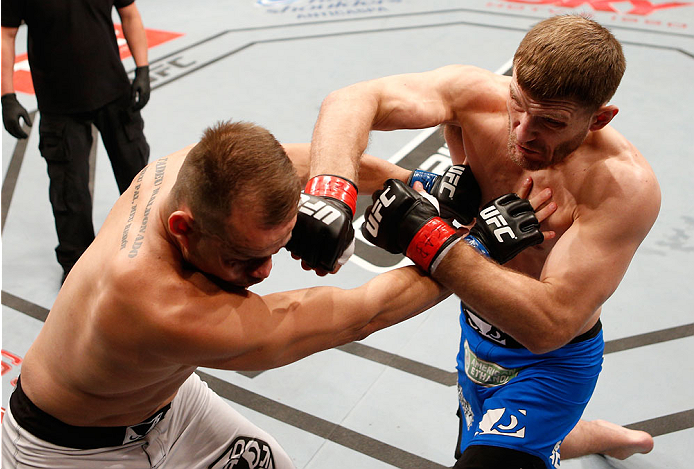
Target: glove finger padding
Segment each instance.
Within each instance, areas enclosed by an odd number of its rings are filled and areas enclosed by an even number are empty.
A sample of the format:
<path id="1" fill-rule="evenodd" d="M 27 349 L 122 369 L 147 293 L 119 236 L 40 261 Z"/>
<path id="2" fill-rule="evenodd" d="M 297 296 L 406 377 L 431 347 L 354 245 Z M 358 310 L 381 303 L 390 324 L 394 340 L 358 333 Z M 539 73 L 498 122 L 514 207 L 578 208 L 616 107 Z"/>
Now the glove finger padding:
<path id="1" fill-rule="evenodd" d="M 313 177 L 308 181 L 300 199 L 296 225 L 292 233 L 292 237 L 286 247 L 292 254 L 301 258 L 308 267 L 333 273 L 338 265 L 344 265 L 353 252 L 354 239 L 353 216 L 356 209 L 356 202 L 358 190 L 355 184 L 340 176 L 323 174 Z"/>
<path id="2" fill-rule="evenodd" d="M 399 180 L 389 179 L 382 190 L 377 191 L 372 195 L 373 205 L 369 206 L 365 213 L 365 221 L 361 228 L 362 233 L 367 241 L 394 254 L 405 254 L 423 269 L 430 270 L 434 261 L 455 234 L 455 230 L 446 224 L 438 215 L 438 210 L 420 194 Z"/>
<path id="3" fill-rule="evenodd" d="M 528 200 L 519 198 L 516 194 L 510 193 L 496 199 L 498 205 L 503 206 L 506 211 L 515 221 L 518 226 L 520 231 L 525 233 L 529 233 L 539 229 L 539 223 L 534 213 L 534 211 Z"/>
<path id="4" fill-rule="evenodd" d="M 299 257 L 311 268 L 332 272 L 337 265 L 338 261 L 345 253 L 354 239 L 354 231 L 349 214 L 351 214 L 349 207 L 341 201 L 302 193 L 300 200 L 296 223 L 290 240 L 285 247 L 294 255 Z"/>
<path id="5" fill-rule="evenodd" d="M 542 242 L 544 238 L 540 230 L 540 226 L 530 202 L 526 199 L 521 199 L 515 194 L 505 194 L 490 202 L 481 210 L 476 223 L 470 231 L 469 237 L 476 238 L 468 241 L 474 246 L 478 242 L 486 248 L 491 258 L 502 264 L 510 260 L 524 249 Z"/>

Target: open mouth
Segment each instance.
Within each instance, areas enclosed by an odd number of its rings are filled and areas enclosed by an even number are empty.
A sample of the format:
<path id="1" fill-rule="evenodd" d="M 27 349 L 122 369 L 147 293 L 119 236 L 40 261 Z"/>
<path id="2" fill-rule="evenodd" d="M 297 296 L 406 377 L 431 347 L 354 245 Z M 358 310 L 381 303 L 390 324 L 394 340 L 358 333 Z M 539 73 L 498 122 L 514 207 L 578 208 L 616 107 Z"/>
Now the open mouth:
<path id="1" fill-rule="evenodd" d="M 516 146 L 519 152 L 520 152 L 524 155 L 536 156 L 539 155 L 539 151 L 533 150 L 518 144 Z"/>
<path id="2" fill-rule="evenodd" d="M 517 144 L 516 147 L 519 154 L 530 164 L 534 166 L 547 164 L 544 157 L 542 152 L 538 150 L 533 150 L 522 146 Z"/>

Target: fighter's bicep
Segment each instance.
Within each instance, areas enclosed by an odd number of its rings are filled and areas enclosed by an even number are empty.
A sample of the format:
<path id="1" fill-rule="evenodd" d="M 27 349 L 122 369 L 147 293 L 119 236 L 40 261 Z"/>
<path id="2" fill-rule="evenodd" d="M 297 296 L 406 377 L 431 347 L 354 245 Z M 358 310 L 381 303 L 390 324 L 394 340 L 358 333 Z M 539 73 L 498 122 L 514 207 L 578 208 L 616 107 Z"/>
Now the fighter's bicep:
<path id="1" fill-rule="evenodd" d="M 403 74 L 377 79 L 366 83 L 365 86 L 373 88 L 373 95 L 378 96 L 378 112 L 372 128 L 380 130 L 427 128 L 443 124 L 458 122 L 458 113 L 467 107 L 467 102 L 473 99 L 476 94 L 477 85 L 483 78 L 480 74 L 480 70 L 475 67 L 452 65 L 421 73 Z"/>
<path id="2" fill-rule="evenodd" d="M 168 361 L 176 363 L 221 368 L 230 360 L 243 355 L 254 348 L 262 347 L 264 331 L 272 330 L 272 319 L 271 311 L 258 295 L 248 292 L 231 293 L 225 292 L 216 292 L 209 294 L 197 290 L 189 294 L 176 295 L 172 292 L 170 306 L 159 308 L 159 313 L 151 315 L 147 327 L 150 336 L 149 343 L 151 352 Z"/>
<path id="3" fill-rule="evenodd" d="M 577 220 L 560 238 L 551 250 L 542 270 L 540 279 L 551 285 L 559 300 L 569 305 L 575 310 L 583 311 L 588 316 L 600 307 L 614 292 L 622 279 L 638 245 L 636 237 L 603 220 L 586 218 L 582 220 Z"/>
<path id="4" fill-rule="evenodd" d="M 311 288 L 270 294 L 262 296 L 249 292 L 239 295 L 230 295 L 225 302 L 215 302 L 206 313 L 201 309 L 200 315 L 208 314 L 207 318 L 197 322 L 196 326 L 190 325 L 187 339 L 191 347 L 197 351 L 197 365 L 236 370 L 254 370 L 274 368 L 290 363 L 313 353 L 349 341 L 357 330 L 364 325 L 359 323 L 357 314 L 347 315 L 342 312 L 352 306 L 356 312 L 360 309 L 352 304 L 360 299 L 353 291 L 324 287 Z"/>

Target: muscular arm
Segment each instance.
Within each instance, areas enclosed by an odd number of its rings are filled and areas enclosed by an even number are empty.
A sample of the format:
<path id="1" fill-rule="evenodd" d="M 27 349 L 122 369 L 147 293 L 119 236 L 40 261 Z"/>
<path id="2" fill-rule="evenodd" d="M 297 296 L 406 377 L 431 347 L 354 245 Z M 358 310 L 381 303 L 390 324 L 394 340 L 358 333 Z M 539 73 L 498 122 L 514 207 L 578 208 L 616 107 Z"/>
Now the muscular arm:
<path id="1" fill-rule="evenodd" d="M 1 27 L 1 44 L 2 50 L 1 67 L 1 90 L 0 94 L 3 95 L 10 93 L 14 93 L 13 77 L 15 57 L 15 39 L 19 28 L 7 27 Z"/>
<path id="2" fill-rule="evenodd" d="M 411 173 L 410 171 L 387 161 L 372 155 L 364 154 L 361 159 L 358 172 L 359 188 L 360 194 L 370 194 L 377 190 L 382 188 L 384 181 L 390 178 L 399 179 L 405 182 Z M 303 144 L 282 144 L 285 150 L 292 161 L 304 186 L 309 178 L 309 160 L 310 144 L 307 143 Z"/>
<path id="3" fill-rule="evenodd" d="M 118 9 L 118 13 L 121 19 L 123 32 L 129 48 L 137 67 L 148 65 L 148 51 L 146 34 L 140 14 L 134 2 L 124 8 Z"/>
<path id="4" fill-rule="evenodd" d="M 456 120 L 456 110 L 465 108 L 466 103 L 476 92 L 476 85 L 491 73 L 473 67 L 459 66 L 448 66 L 424 73 L 397 75 L 358 83 L 330 93 L 323 102 L 312 138 L 310 170 L 310 176 L 321 174 L 337 174 L 357 181 L 359 161 L 368 144 L 369 131 L 376 130 L 414 129 L 431 127 Z"/>
<path id="5" fill-rule="evenodd" d="M 470 247 L 460 243 L 444 258 L 435 274 L 436 278 L 450 289 L 490 323 L 505 331 L 534 353 L 544 353 L 563 346 L 578 334 L 617 287 L 628 267 L 635 252 L 657 217 L 660 203 L 660 192 L 652 173 L 638 169 L 635 174 L 591 184 L 573 224 L 559 239 L 548 256 L 538 280 L 492 263 L 478 255 Z"/>
<path id="6" fill-rule="evenodd" d="M 196 295 L 195 301 L 189 301 L 175 313 L 165 315 L 160 326 L 160 353 L 167 359 L 178 363 L 238 370 L 257 370 L 277 367 L 290 363 L 313 353 L 366 337 L 373 332 L 412 317 L 444 299 L 450 292 L 412 266 L 380 274 L 362 286 L 348 290 L 330 287 L 319 287 L 260 296 L 247 292 L 243 294 L 218 293 L 213 295 Z"/>

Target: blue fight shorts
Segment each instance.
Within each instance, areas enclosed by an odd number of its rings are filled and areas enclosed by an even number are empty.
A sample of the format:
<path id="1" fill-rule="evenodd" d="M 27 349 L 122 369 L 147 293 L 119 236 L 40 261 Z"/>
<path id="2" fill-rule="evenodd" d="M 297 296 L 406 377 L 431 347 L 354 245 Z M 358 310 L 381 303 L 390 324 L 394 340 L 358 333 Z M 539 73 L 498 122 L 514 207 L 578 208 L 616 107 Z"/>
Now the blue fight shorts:
<path id="1" fill-rule="evenodd" d="M 460 349 L 457 360 L 459 409 L 461 417 L 461 430 L 456 456 L 460 456 L 469 445 L 483 445 L 508 448 L 531 454 L 543 460 L 548 468 L 558 468 L 560 461 L 560 444 L 579 420 L 593 392 L 602 367 L 604 343 L 600 320 L 592 329 L 561 348 L 541 355 L 533 354 L 503 332 L 498 330 L 461 305 L 460 319 L 462 330 Z"/>

